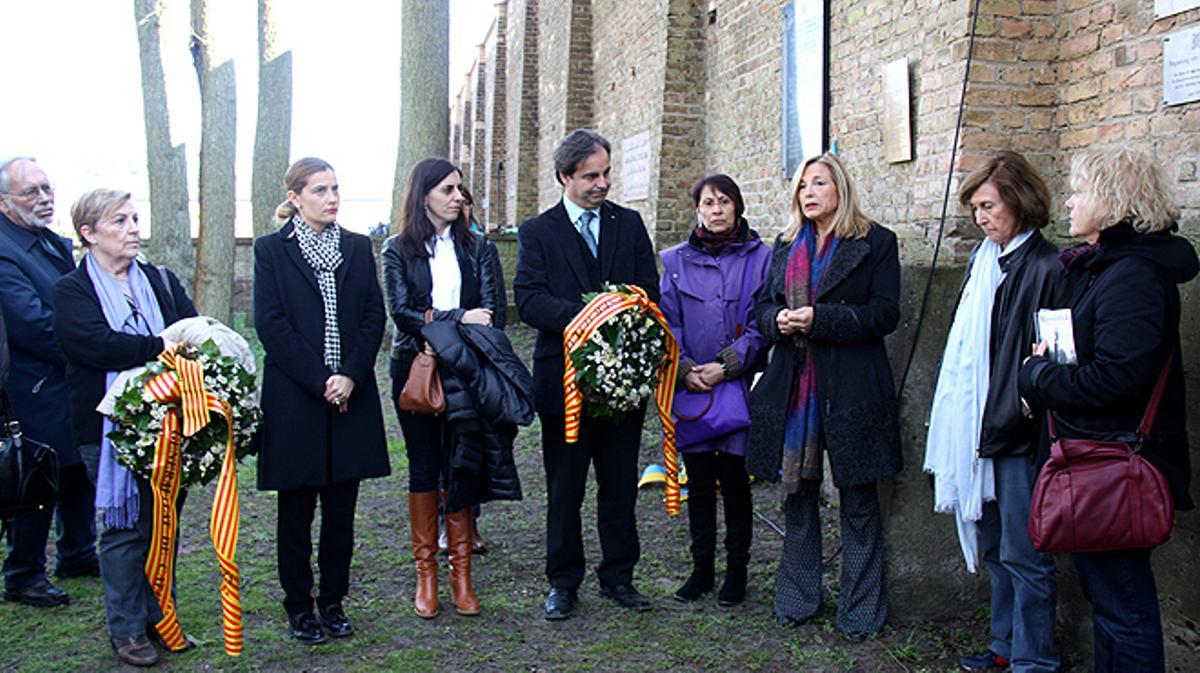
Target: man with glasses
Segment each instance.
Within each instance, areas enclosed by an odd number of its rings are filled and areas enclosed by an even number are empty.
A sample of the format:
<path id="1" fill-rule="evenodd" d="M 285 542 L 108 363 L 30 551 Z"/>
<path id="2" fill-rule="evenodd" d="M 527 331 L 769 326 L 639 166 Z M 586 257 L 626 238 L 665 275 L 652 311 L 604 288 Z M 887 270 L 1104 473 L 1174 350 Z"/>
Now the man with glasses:
<path id="1" fill-rule="evenodd" d="M 68 391 L 65 374 L 66 359 L 53 333 L 53 286 L 58 279 L 74 269 L 71 241 L 48 230 L 54 219 L 54 188 L 34 159 L 20 157 L 0 162 L 0 308 L 6 322 L 11 360 L 9 376 L 5 389 L 25 433 L 53 447 L 58 455 L 60 492 L 57 504 L 56 576 L 64 578 L 100 575 L 95 547 L 94 488 L 71 440 Z M 47 608 L 68 603 L 68 595 L 51 584 L 46 576 L 45 546 L 48 538 L 52 511 L 45 510 L 10 520 L 6 558 L 3 564 L 4 600 Z"/>

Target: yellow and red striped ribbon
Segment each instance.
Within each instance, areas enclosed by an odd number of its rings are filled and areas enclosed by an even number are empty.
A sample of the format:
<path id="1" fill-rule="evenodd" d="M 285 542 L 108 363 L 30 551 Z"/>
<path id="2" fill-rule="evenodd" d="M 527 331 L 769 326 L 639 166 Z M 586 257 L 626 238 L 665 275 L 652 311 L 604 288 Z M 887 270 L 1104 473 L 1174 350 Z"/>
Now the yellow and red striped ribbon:
<path id="1" fill-rule="evenodd" d="M 663 432 L 663 453 L 666 472 L 666 509 L 669 516 L 681 512 L 678 456 L 675 444 L 675 429 L 671 414 L 678 363 L 678 346 L 660 309 L 640 287 L 628 286 L 632 293 L 604 292 L 592 299 L 564 330 L 564 375 L 565 441 L 572 444 L 578 440 L 583 404 L 582 394 L 575 381 L 576 370 L 570 356 L 572 352 L 583 346 L 596 330 L 625 310 L 648 312 L 664 331 L 667 351 L 665 360 L 659 370 L 659 376 L 655 391 L 655 397 Z"/>
<path id="2" fill-rule="evenodd" d="M 185 650 L 186 642 L 179 624 L 171 591 L 174 577 L 174 565 L 178 526 L 176 503 L 180 489 L 181 465 L 182 459 L 179 415 L 176 409 L 170 408 L 163 420 L 161 430 L 156 442 L 150 483 L 153 496 L 153 521 L 151 542 L 145 566 L 145 573 L 162 611 L 163 617 L 155 627 L 165 644 L 173 651 Z"/>
<path id="3" fill-rule="evenodd" d="M 225 418 L 227 428 L 226 449 L 210 519 L 210 533 L 222 573 L 221 598 L 226 654 L 238 656 L 243 648 L 243 628 L 238 584 L 239 572 L 234 560 L 238 538 L 239 506 L 237 495 L 236 453 L 233 441 L 233 415 L 229 403 L 207 392 L 204 387 L 202 366 L 196 361 L 181 357 L 173 349 L 160 354 L 159 360 L 169 369 L 147 383 L 145 388 L 156 401 L 170 405 L 156 447 L 156 455 L 151 482 L 155 495 L 154 531 L 145 571 L 165 616 L 155 627 L 170 649 L 177 651 L 186 647 L 170 592 L 173 575 L 174 547 L 178 532 L 174 503 L 179 490 L 182 436 L 193 436 L 208 424 L 211 413 L 219 413 Z"/>

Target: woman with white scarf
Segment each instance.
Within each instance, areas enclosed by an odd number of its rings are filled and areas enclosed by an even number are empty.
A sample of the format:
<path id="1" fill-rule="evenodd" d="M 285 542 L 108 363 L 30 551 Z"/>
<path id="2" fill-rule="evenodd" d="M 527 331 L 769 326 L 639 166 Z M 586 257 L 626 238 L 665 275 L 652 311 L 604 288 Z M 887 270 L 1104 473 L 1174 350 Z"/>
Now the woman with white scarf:
<path id="1" fill-rule="evenodd" d="M 291 635 L 300 642 L 313 643 L 352 635 L 355 630 L 342 605 L 349 588 L 355 509 L 361 479 L 385 476 L 390 472 L 374 366 L 386 318 L 371 245 L 368 237 L 347 231 L 336 222 L 340 201 L 336 176 L 330 164 L 318 158 L 304 158 L 294 163 L 284 175 L 288 198 L 277 209 L 280 230 L 255 240 L 254 303 L 255 326 L 265 352 L 263 372 L 261 445 L 258 467 L 258 488 L 278 491 L 277 553 L 279 573 Z M 311 528 L 318 499 L 321 504 L 319 566 L 320 578 L 314 615 Z"/>
<path id="2" fill-rule="evenodd" d="M 981 554 L 991 579 L 991 627 L 993 639 L 985 652 L 963 656 L 960 663 L 968 670 L 986 670 L 1011 665 L 1014 671 L 1054 671 L 1060 663 L 1054 644 L 1056 586 L 1052 556 L 1035 551 L 1026 529 L 1032 491 L 1039 467 L 1034 463 L 1039 424 L 1024 414 L 1017 388 L 1017 371 L 1035 339 L 1036 310 L 1054 305 L 1061 269 L 1056 248 L 1037 232 L 1049 222 L 1050 194 L 1043 180 L 1020 154 L 1001 151 L 964 180 L 958 196 L 986 237 L 973 251 L 944 353 L 932 407 L 924 470 L 934 475 L 935 511 L 953 513 L 967 569 L 974 573 Z"/>
<path id="3" fill-rule="evenodd" d="M 67 376 L 71 391 L 72 436 L 96 489 L 95 508 L 102 513 L 103 528 L 99 538 L 99 556 L 108 628 L 113 648 L 123 662 L 138 666 L 155 665 L 159 655 L 149 639 L 158 639 L 154 628 L 163 614 L 146 577 L 145 566 L 152 535 L 153 504 L 149 482 L 116 463 L 108 435 L 114 425 L 95 408 L 120 371 L 145 364 L 174 345 L 160 336 L 167 324 L 196 315 L 196 308 L 172 272 L 136 261 L 141 248 L 137 211 L 128 192 L 100 189 L 85 193 L 72 207 L 72 221 L 85 252 L 76 270 L 63 277 L 55 287 L 55 333 L 68 361 Z M 181 510 L 185 491 L 175 504 Z"/>

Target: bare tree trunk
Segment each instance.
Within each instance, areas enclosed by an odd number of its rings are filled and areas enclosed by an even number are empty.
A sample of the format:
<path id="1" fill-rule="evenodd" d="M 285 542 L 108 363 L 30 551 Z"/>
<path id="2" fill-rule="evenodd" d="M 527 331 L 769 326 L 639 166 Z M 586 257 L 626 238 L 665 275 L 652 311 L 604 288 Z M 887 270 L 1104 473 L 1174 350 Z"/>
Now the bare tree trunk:
<path id="1" fill-rule="evenodd" d="M 400 125 L 398 149 L 391 213 L 392 227 L 399 221 L 404 184 L 413 165 L 426 156 L 447 156 L 449 140 L 448 103 L 449 71 L 449 0 L 401 0 Z"/>
<path id="2" fill-rule="evenodd" d="M 283 199 L 283 178 L 289 163 L 292 108 L 292 52 L 284 48 L 285 42 L 281 36 L 277 16 L 279 0 L 258 0 L 258 44 L 259 48 L 257 120 L 253 160 L 252 195 L 253 232 L 256 237 L 266 234 L 274 229 L 274 208 Z"/>
<path id="3" fill-rule="evenodd" d="M 169 112 L 160 44 L 162 4 L 159 0 L 133 0 L 139 45 L 149 185 L 151 235 L 146 244 L 147 255 L 152 262 L 166 266 L 176 273 L 185 287 L 192 289 L 195 259 L 191 237 L 185 145 L 172 145 L 169 120 Z"/>
<path id="4" fill-rule="evenodd" d="M 192 51 L 201 91 L 201 140 L 199 186 L 200 223 L 196 262 L 195 303 L 199 312 L 231 325 L 235 245 L 236 88 L 233 60 L 225 43 L 211 31 L 214 2 L 210 0 L 191 0 Z"/>

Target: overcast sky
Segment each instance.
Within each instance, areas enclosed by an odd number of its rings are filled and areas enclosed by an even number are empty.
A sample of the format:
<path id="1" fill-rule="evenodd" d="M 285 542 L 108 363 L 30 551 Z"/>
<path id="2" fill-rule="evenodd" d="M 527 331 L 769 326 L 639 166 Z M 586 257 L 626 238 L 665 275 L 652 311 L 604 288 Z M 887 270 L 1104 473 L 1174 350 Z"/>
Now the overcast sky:
<path id="1" fill-rule="evenodd" d="M 95 187 L 123 188 L 135 193 L 144 220 L 148 220 L 146 162 L 138 49 L 132 0 L 0 0 L 0 43 L 8 57 L 4 103 L 0 108 L 0 156 L 34 155 L 56 184 L 58 229 L 69 232 L 69 207 L 80 194 Z M 392 187 L 398 119 L 399 2 L 392 0 L 276 0 L 283 11 L 283 26 L 294 53 L 292 156 L 320 155 L 336 167 L 345 202 L 340 219 L 349 228 L 362 230 L 387 217 Z M 174 141 L 186 143 L 189 151 L 189 187 L 195 192 L 199 135 L 199 95 L 186 44 L 189 0 L 167 0 L 163 50 Z M 248 201 L 255 118 L 257 65 L 255 1 L 217 0 L 220 22 L 231 42 L 238 81 L 238 199 Z M 457 91 L 496 12 L 494 0 L 451 0 L 451 96 Z M 239 232 L 247 232 L 249 223 L 239 216 Z"/>

